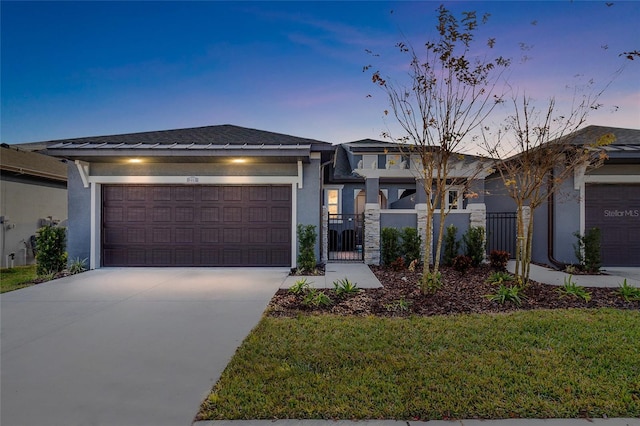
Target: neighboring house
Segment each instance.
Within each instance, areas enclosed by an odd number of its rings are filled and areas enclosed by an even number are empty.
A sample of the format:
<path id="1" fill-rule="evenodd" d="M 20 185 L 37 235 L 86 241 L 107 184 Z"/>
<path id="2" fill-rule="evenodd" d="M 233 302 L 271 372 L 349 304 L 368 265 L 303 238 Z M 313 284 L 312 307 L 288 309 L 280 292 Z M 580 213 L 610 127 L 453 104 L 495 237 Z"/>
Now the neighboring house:
<path id="1" fill-rule="evenodd" d="M 588 126 L 568 136 L 574 144 L 592 143 L 602 136 L 611 133 L 616 136 L 615 142 L 603 148 L 609 157 L 602 166 L 592 170 L 581 169 L 575 172 L 573 177 L 562 183 L 562 188 L 551 197 L 550 201 L 537 208 L 534 213 L 534 233 L 532 261 L 559 267 L 577 262 L 573 246 L 577 241 L 574 232 L 582 233 L 596 226 L 601 230 L 601 253 L 604 266 L 640 266 L 640 130 L 595 126 Z M 501 179 L 495 174 L 486 178 L 485 183 L 488 195 L 485 195 L 488 219 L 489 248 L 505 248 L 513 253 L 515 229 L 515 204 L 509 197 L 505 197 Z M 507 237 L 505 241 L 500 241 L 499 234 Z"/>
<path id="2" fill-rule="evenodd" d="M 326 142 L 228 125 L 82 138 L 47 142 L 47 154 L 69 160 L 69 217 L 68 250 L 70 257 L 88 258 L 91 269 L 107 266 L 280 266 L 295 267 L 297 252 L 296 228 L 298 224 L 314 225 L 320 230 L 321 210 L 321 164 L 331 158 L 333 146 Z M 316 249 L 319 258 L 319 243 Z"/>
<path id="3" fill-rule="evenodd" d="M 0 266 L 6 267 L 30 264 L 35 262 L 32 240 L 38 229 L 47 224 L 56 224 L 67 219 L 67 165 L 57 159 L 37 153 L 25 151 L 12 145 L 3 144 L 0 148 L 0 249 Z"/>

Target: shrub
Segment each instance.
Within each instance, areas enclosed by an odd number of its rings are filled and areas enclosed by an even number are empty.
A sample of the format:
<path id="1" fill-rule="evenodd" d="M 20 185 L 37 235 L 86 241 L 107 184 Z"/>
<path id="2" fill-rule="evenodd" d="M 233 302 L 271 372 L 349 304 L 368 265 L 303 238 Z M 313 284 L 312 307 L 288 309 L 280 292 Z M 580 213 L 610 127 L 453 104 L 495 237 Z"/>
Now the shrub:
<path id="1" fill-rule="evenodd" d="M 626 277 L 623 282 L 623 283 L 619 284 L 618 294 L 627 302 L 632 301 L 636 301 L 640 300 L 640 288 L 631 286 L 627 282 Z"/>
<path id="2" fill-rule="evenodd" d="M 359 292 L 360 290 L 357 285 L 357 284 L 350 281 L 345 277 L 344 279 L 335 281 L 333 283 L 335 291 L 337 296 L 343 296 L 355 294 Z"/>
<path id="3" fill-rule="evenodd" d="M 389 227 L 381 229 L 381 255 L 383 264 L 388 266 L 397 259 L 400 255 L 400 245 L 398 240 L 400 235 L 399 231 L 395 228 L 387 228 Z"/>
<path id="4" fill-rule="evenodd" d="M 601 255 L 600 228 L 595 227 L 586 231 L 585 235 L 581 235 L 578 231 L 573 234 L 578 239 L 577 243 L 573 245 L 575 254 L 582 269 L 587 272 L 591 273 L 595 273 L 599 272 L 601 265 Z"/>
<path id="5" fill-rule="evenodd" d="M 446 234 L 444 238 L 444 244 L 443 263 L 448 266 L 452 266 L 454 258 L 459 254 L 461 244 L 459 240 L 457 240 L 457 227 L 454 225 L 449 225 L 446 229 Z"/>
<path id="6" fill-rule="evenodd" d="M 61 271 L 65 268 L 67 263 L 66 242 L 66 228 L 62 227 L 45 226 L 38 230 L 36 242 L 37 252 L 36 256 L 37 264 L 37 275 L 48 275 L 57 273 Z"/>
<path id="7" fill-rule="evenodd" d="M 484 260 L 485 254 L 485 231 L 483 227 L 470 227 L 463 236 L 463 239 L 465 247 L 465 255 L 471 258 L 472 262 L 472 266 L 477 267 Z"/>
<path id="8" fill-rule="evenodd" d="M 299 253 L 297 259 L 299 272 L 308 272 L 312 273 L 316 267 L 315 245 L 317 239 L 316 226 L 312 225 L 306 225 L 298 224 L 297 229 L 297 233 L 299 244 Z"/>
<path id="9" fill-rule="evenodd" d="M 505 271 L 508 262 L 510 258 L 510 253 L 506 251 L 500 250 L 492 250 L 489 255 L 490 264 L 492 268 L 501 271 Z"/>
<path id="10" fill-rule="evenodd" d="M 387 311 L 392 312 L 405 312 L 409 311 L 411 304 L 412 306 L 412 301 L 410 300 L 406 300 L 402 298 L 389 303 L 384 305 L 384 307 Z"/>
<path id="11" fill-rule="evenodd" d="M 425 293 L 433 294 L 442 287 L 442 276 L 440 272 L 435 273 L 431 272 L 427 272 L 427 273 L 423 275 L 421 282 L 421 290 Z"/>
<path id="12" fill-rule="evenodd" d="M 517 306 L 521 306 L 522 301 L 525 297 L 522 293 L 522 288 L 518 286 L 506 286 L 501 284 L 496 293 L 486 296 L 489 300 L 502 304 L 509 302 L 515 303 Z"/>
<path id="13" fill-rule="evenodd" d="M 83 259 L 80 259 L 79 257 L 72 260 L 69 266 L 69 272 L 72 276 L 73 275 L 86 271 L 86 263 L 88 259 L 87 258 Z"/>
<path id="14" fill-rule="evenodd" d="M 302 302 L 306 306 L 318 307 L 323 306 L 330 306 L 332 303 L 331 299 L 324 293 L 314 288 L 310 288 L 306 293 Z"/>
<path id="15" fill-rule="evenodd" d="M 514 276 L 506 272 L 502 271 L 498 271 L 493 273 L 487 278 L 486 282 L 489 283 L 493 285 L 498 284 L 502 284 L 506 282 L 510 282 L 514 280 L 515 278 Z"/>
<path id="16" fill-rule="evenodd" d="M 404 256 L 405 262 L 409 264 L 416 260 L 419 262 L 421 257 L 421 244 L 422 240 L 416 228 L 408 227 L 404 227 L 401 233 L 402 243 L 401 249 Z"/>
<path id="17" fill-rule="evenodd" d="M 467 271 L 472 265 L 472 260 L 469 256 L 463 255 L 457 255 L 453 260 L 452 265 L 454 269 L 464 275 Z"/>
<path id="18" fill-rule="evenodd" d="M 295 294 L 300 294 L 305 292 L 310 288 L 310 284 L 305 277 L 302 279 L 298 280 L 289 288 L 289 292 Z"/>
<path id="19" fill-rule="evenodd" d="M 582 298 L 585 302 L 589 302 L 591 298 L 591 293 L 587 292 L 583 287 L 572 281 L 572 275 L 568 276 L 570 277 L 564 279 L 564 283 L 562 287 L 557 288 L 557 290 L 560 294 L 560 298 L 568 296 L 572 296 Z"/>

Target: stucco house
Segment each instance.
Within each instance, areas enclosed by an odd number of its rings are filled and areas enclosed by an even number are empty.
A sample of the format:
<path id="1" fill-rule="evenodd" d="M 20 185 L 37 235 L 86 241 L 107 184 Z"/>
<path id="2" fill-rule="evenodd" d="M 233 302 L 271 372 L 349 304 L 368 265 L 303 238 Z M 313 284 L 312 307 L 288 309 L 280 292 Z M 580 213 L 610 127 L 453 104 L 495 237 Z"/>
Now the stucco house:
<path id="1" fill-rule="evenodd" d="M 37 153 L 24 150 L 19 147 L 3 144 L 0 148 L 0 244 L 0 267 L 6 267 L 30 264 L 35 262 L 32 238 L 38 229 L 47 224 L 55 224 L 65 221 L 67 217 L 67 165 L 58 159 Z"/>
<path id="2" fill-rule="evenodd" d="M 333 146 L 326 142 L 228 125 L 49 141 L 47 154 L 69 159 L 69 214 L 68 253 L 73 257 L 88 258 L 91 269 L 106 266 L 295 266 L 297 253 L 296 228 L 298 224 L 315 225 L 319 230 L 321 217 L 321 164 L 331 157 Z"/>
<path id="3" fill-rule="evenodd" d="M 584 234 L 589 228 L 598 227 L 601 232 L 601 253 L 604 266 L 640 266 L 640 130 L 597 126 L 589 126 L 567 136 L 576 145 L 590 144 L 605 134 L 614 134 L 615 140 L 612 144 L 602 147 L 608 156 L 602 166 L 594 169 L 582 168 L 576 171 L 548 201 L 534 211 L 534 233 L 532 261 L 561 268 L 576 261 L 573 245 L 577 242 L 574 232 Z M 504 226 L 510 226 L 513 233 L 516 225 L 504 225 L 515 211 L 515 205 L 511 199 L 503 195 L 502 182 L 497 174 L 487 177 L 485 184 L 489 195 L 485 195 L 488 219 L 488 228 Z M 491 244 L 499 244 L 498 240 Z"/>
<path id="4" fill-rule="evenodd" d="M 319 262 L 354 261 L 376 264 L 380 262 L 380 230 L 385 227 L 417 227 L 423 236 L 426 222 L 425 180 L 420 172 L 419 158 L 393 144 L 369 139 L 334 145 L 326 142 L 229 125 L 60 140 L 47 142 L 47 154 L 68 159 L 69 217 L 68 250 L 71 257 L 90 258 L 90 267 L 114 266 L 296 266 L 296 225 L 315 225 L 320 237 L 315 251 Z M 575 144 L 595 134 L 613 133 L 617 140 L 606 148 L 609 157 L 600 169 L 578 171 L 573 178 L 563 182 L 563 190 L 535 212 L 534 261 L 547 264 L 575 263 L 573 233 L 597 226 L 602 230 L 603 257 L 605 266 L 640 266 L 640 130 L 590 126 L 574 135 Z M 501 181 L 492 173 L 490 160 L 480 157 L 455 155 L 450 161 L 451 184 L 444 201 L 450 212 L 444 225 L 455 224 L 461 234 L 471 226 L 486 227 L 488 248 L 512 250 L 515 245 L 515 204 L 500 192 Z M 436 230 L 440 219 L 436 213 Z"/>

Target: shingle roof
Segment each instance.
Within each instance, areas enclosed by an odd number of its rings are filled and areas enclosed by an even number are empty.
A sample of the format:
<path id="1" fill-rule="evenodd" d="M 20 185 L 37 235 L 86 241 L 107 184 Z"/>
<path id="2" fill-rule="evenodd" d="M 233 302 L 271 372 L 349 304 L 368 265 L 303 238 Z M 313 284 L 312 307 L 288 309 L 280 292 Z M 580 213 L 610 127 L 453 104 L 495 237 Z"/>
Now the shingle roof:
<path id="1" fill-rule="evenodd" d="M 312 139 L 304 138 L 266 131 L 246 128 L 229 124 L 191 128 L 155 131 L 123 134 L 103 136 L 99 136 L 47 141 L 49 147 L 61 144 L 81 145 L 85 144 L 132 145 L 142 144 L 147 145 L 192 145 L 246 145 L 313 145 L 317 144 L 326 145 L 330 143 Z"/>
<path id="2" fill-rule="evenodd" d="M 631 147 L 635 146 L 640 148 L 640 129 L 619 128 L 613 127 L 591 125 L 586 127 L 566 136 L 566 137 L 571 138 L 571 143 L 576 144 L 592 143 L 602 136 L 610 133 L 615 135 L 615 140 L 609 147 L 615 149 L 620 146 L 627 146 Z"/>
<path id="3" fill-rule="evenodd" d="M 59 160 L 42 154 L 24 151 L 12 146 L 2 146 L 0 149 L 0 171 L 21 175 L 34 176 L 57 181 L 67 181 L 67 165 Z"/>

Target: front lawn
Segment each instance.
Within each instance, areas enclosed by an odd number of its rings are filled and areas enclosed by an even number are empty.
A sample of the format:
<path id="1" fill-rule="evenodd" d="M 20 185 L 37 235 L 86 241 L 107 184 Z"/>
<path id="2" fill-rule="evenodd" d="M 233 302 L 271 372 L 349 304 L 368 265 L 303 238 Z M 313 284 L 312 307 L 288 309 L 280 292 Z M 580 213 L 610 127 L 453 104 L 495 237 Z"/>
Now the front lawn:
<path id="1" fill-rule="evenodd" d="M 399 318 L 320 316 L 301 315 L 296 318 L 265 317 L 241 346 L 202 407 L 197 419 L 266 419 L 289 418 L 358 419 L 399 419 L 512 418 L 639 417 L 640 410 L 640 312 L 633 310 L 599 309 L 559 309 L 501 313 Z"/>
<path id="2" fill-rule="evenodd" d="M 12 268 L 0 269 L 0 293 L 4 293 L 26 287 L 32 285 L 34 280 L 36 279 L 36 265 L 31 265 L 27 266 L 20 266 Z"/>

